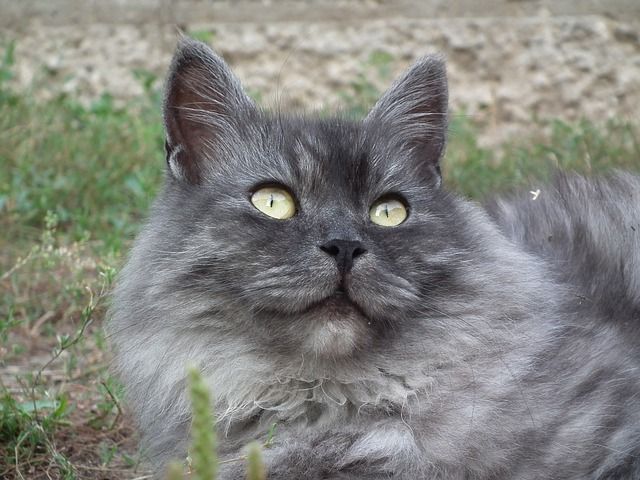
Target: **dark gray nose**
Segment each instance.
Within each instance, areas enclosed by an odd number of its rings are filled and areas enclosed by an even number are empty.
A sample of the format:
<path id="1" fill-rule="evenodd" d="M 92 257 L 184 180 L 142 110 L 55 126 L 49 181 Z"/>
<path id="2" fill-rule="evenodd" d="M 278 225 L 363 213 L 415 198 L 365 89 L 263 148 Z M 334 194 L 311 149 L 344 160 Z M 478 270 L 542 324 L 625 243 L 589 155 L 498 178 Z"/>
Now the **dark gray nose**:
<path id="1" fill-rule="evenodd" d="M 337 263 L 338 268 L 343 274 L 351 270 L 355 258 L 363 254 L 367 251 L 364 247 L 361 242 L 357 241 L 336 239 L 332 239 L 318 247 L 328 254 L 334 257 Z"/>

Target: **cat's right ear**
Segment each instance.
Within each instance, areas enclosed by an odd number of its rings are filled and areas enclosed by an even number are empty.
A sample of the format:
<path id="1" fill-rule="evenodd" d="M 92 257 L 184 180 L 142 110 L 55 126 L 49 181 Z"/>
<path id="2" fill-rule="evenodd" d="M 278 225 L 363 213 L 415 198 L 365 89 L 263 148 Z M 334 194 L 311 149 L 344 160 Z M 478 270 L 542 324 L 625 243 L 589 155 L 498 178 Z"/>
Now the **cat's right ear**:
<path id="1" fill-rule="evenodd" d="M 243 90 L 240 83 L 221 57 L 205 44 L 184 37 L 178 45 L 167 80 L 163 113 L 166 135 L 165 148 L 169 172 L 173 177 L 193 183 L 199 183 L 207 169 L 211 167 L 224 150 L 224 143 L 232 140 L 237 131 L 236 127 L 238 119 L 255 110 L 255 106 Z"/>

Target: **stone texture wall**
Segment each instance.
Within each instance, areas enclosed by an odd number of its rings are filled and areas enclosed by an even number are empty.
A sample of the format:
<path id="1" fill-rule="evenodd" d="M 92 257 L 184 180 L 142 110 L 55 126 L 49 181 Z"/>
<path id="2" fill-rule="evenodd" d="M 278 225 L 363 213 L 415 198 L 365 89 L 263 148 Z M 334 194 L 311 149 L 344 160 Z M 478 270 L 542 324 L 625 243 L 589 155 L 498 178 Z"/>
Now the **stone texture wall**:
<path id="1" fill-rule="evenodd" d="M 154 0 L 0 0 L 0 38 L 16 40 L 17 82 L 26 85 L 37 82 L 34 94 L 44 96 L 60 91 L 74 92 L 89 99 L 105 91 L 124 99 L 143 93 L 133 71 L 141 68 L 163 76 L 179 31 L 196 32 L 223 54 L 249 89 L 260 94 L 266 103 L 277 101 L 286 107 L 333 108 L 340 104 L 340 92 L 348 91 L 361 74 L 380 89 L 418 56 L 438 50 L 448 57 L 453 110 L 466 113 L 486 126 L 488 137 L 497 142 L 530 128 L 532 118 L 605 119 L 614 116 L 640 122 L 640 3 L 636 0 L 609 1 L 569 0 L 422 0 L 325 0 L 272 1 Z"/>

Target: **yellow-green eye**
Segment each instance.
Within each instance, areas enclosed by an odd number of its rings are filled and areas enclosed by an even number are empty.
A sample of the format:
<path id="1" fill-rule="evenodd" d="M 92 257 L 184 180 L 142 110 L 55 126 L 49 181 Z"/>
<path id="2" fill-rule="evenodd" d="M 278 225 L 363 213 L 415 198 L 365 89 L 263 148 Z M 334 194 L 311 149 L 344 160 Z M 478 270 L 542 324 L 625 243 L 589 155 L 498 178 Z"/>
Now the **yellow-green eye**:
<path id="1" fill-rule="evenodd" d="M 383 226 L 388 227 L 396 226 L 404 222 L 407 217 L 407 210 L 403 203 L 398 200 L 386 198 L 386 199 L 377 200 L 372 206 L 370 210 L 370 217 L 373 223 Z"/>
<path id="2" fill-rule="evenodd" d="M 261 212 L 271 217 L 278 219 L 287 219 L 292 217 L 296 212 L 294 200 L 288 191 L 282 188 L 276 187 L 265 187 L 255 191 L 251 197 L 252 204 Z"/>

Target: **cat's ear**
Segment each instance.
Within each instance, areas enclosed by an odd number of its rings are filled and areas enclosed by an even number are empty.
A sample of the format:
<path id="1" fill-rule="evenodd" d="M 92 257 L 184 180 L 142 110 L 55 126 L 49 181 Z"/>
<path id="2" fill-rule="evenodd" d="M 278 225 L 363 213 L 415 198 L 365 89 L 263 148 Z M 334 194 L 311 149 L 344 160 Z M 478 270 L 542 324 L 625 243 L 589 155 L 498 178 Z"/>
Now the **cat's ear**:
<path id="1" fill-rule="evenodd" d="M 224 142 L 229 142 L 236 133 L 236 126 L 239 119 L 254 111 L 256 107 L 243 90 L 240 83 L 221 57 L 203 43 L 183 38 L 178 45 L 167 80 L 163 113 L 166 133 L 166 156 L 170 174 L 175 177 L 194 183 L 198 183 L 211 160 L 224 151 Z"/>
<path id="2" fill-rule="evenodd" d="M 379 100 L 364 121 L 378 125 L 389 135 L 403 147 L 409 148 L 416 153 L 429 169 L 436 174 L 439 181 L 440 173 L 439 163 L 444 151 L 447 133 L 448 91 L 445 62 L 441 55 L 424 57 L 408 69 L 389 89 Z"/>

